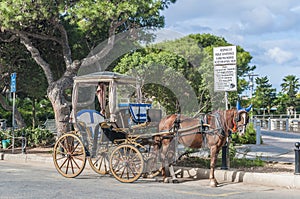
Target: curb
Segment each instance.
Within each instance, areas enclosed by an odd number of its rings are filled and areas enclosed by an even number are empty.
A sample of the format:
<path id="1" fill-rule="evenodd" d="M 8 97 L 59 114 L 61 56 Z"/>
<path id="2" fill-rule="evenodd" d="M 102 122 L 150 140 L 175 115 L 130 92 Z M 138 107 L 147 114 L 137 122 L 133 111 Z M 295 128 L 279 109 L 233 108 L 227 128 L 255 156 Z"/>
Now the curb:
<path id="1" fill-rule="evenodd" d="M 217 181 L 221 183 L 224 182 L 231 182 L 247 184 L 258 185 L 277 187 L 283 187 L 291 189 L 300 189 L 300 175 L 295 175 L 292 173 L 257 173 L 247 172 L 232 170 L 215 170 L 215 177 Z M 191 178 L 198 179 L 208 179 L 210 170 L 209 169 L 195 168 L 190 168 L 184 167 L 186 168 L 181 168 L 182 172 L 181 177 Z"/>
<path id="2" fill-rule="evenodd" d="M 258 173 L 246 172 L 234 170 L 220 170 L 216 169 L 215 172 L 215 177 L 218 182 L 222 183 L 227 182 L 231 182 L 247 184 L 268 186 L 277 187 L 283 187 L 291 189 L 300 189 L 300 175 L 296 175 L 292 173 Z M 54 163 L 51 155 L 44 156 L 33 154 L 14 154 L 0 153 L 0 160 L 15 161 L 25 163 L 31 162 L 40 163 Z M 208 179 L 210 170 L 208 169 L 199 168 L 177 167 L 173 167 L 177 172 L 177 177 L 185 178 L 200 179 Z"/>
<path id="3" fill-rule="evenodd" d="M 16 154 L 0 153 L 0 160 L 15 161 L 25 163 L 29 162 L 44 163 L 53 163 L 52 156 L 42 156 L 34 154 Z"/>

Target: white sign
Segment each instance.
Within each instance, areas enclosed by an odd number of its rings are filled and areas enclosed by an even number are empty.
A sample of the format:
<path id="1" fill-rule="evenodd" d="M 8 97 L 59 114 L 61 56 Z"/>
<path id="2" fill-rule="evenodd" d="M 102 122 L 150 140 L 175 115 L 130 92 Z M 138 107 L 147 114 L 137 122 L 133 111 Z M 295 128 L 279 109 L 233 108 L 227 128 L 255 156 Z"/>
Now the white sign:
<path id="1" fill-rule="evenodd" d="M 225 46 L 223 47 L 217 47 L 213 48 L 214 65 L 234 64 L 236 64 L 236 46 Z"/>
<path id="2" fill-rule="evenodd" d="M 237 91 L 237 72 L 236 65 L 215 65 L 214 68 L 214 90 L 215 92 L 220 91 Z"/>

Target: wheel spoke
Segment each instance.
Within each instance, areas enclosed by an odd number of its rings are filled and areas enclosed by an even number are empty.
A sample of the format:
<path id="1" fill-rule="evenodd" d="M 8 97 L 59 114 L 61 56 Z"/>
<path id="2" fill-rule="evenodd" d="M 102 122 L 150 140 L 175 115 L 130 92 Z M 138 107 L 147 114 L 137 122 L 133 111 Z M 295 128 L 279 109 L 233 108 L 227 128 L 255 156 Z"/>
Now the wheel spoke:
<path id="1" fill-rule="evenodd" d="M 67 163 L 66 172 L 64 173 L 68 174 L 68 170 L 70 161 L 71 160 L 67 159 Z"/>
<path id="2" fill-rule="evenodd" d="M 66 159 L 61 165 L 59 168 L 60 169 L 64 166 L 68 159 L 66 157 Z"/>
<path id="3" fill-rule="evenodd" d="M 73 167 L 73 163 L 72 162 L 74 162 L 74 164 L 78 167 L 76 168 L 80 169 L 80 167 L 76 161 L 75 161 L 73 157 L 71 157 L 71 159 L 72 169 Z"/>
<path id="4" fill-rule="evenodd" d="M 64 151 L 67 151 L 66 146 L 65 148 L 64 143 L 66 139 L 62 140 L 59 142 L 59 147 L 63 148 Z"/>

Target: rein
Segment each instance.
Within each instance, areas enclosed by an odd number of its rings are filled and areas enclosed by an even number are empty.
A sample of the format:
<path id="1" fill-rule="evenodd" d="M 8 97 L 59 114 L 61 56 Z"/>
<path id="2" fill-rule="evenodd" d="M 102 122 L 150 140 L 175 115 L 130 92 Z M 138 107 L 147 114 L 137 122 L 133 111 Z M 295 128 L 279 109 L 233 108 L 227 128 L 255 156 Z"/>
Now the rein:
<path id="1" fill-rule="evenodd" d="M 199 124 L 194 126 L 182 129 L 178 128 L 176 133 L 181 133 L 180 134 L 179 137 L 187 136 L 190 135 L 201 134 L 218 135 L 224 137 L 224 134 L 221 132 L 219 131 L 224 131 L 224 129 L 222 127 L 220 119 L 220 115 L 218 114 L 212 114 L 212 116 L 216 118 L 216 124 L 217 128 L 209 130 L 203 130 L 203 124 Z M 179 124 L 177 124 L 176 123 L 176 119 L 175 119 L 172 126 L 169 130 L 169 132 L 175 133 L 173 130 L 177 128 L 175 126 Z M 185 118 L 187 119 L 177 121 L 177 122 L 181 123 L 190 119 L 191 118 Z M 198 127 L 199 131 L 195 132 L 187 132 L 185 131 L 189 131 L 197 129 Z M 209 128 L 209 125 L 208 126 Z"/>

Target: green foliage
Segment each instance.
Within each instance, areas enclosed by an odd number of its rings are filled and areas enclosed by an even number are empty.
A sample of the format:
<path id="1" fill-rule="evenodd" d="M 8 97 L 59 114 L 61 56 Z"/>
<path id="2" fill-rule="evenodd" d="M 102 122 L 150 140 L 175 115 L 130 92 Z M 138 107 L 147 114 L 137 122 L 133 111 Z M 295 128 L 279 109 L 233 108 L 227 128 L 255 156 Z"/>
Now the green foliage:
<path id="1" fill-rule="evenodd" d="M 165 9 L 177 0 L 151 0 L 147 1 L 133 0 L 126 1 L 114 0 L 103 0 L 99 1 L 81 0 L 76 1 L 70 0 L 61 1 L 29 0 L 6 0 L 0 2 L 0 55 L 1 53 L 0 64 L 2 70 L 2 65 L 6 68 L 5 72 L 15 72 L 20 73 L 17 85 L 17 95 L 23 99 L 28 97 L 34 102 L 34 100 L 39 100 L 45 96 L 46 92 L 52 103 L 56 116 L 60 116 L 67 111 L 61 111 L 66 107 L 57 105 L 57 103 L 66 103 L 65 90 L 72 87 L 72 77 L 77 74 L 81 62 L 95 46 L 109 38 L 113 45 L 115 40 L 112 39 L 114 35 L 136 28 L 145 27 L 154 29 L 164 27 L 164 18 L 160 12 Z M 110 51 L 102 51 L 103 58 Z M 3 90 L 1 84 L 0 90 Z"/>
<path id="2" fill-rule="evenodd" d="M 201 107 L 194 107 L 199 109 L 198 110 L 203 108 L 202 112 L 207 112 L 211 111 L 210 102 L 211 98 L 220 99 L 218 96 L 219 93 L 214 93 L 213 88 L 213 70 L 213 61 L 212 59 L 213 47 L 218 46 L 226 46 L 231 45 L 223 38 L 209 34 L 194 34 L 172 41 L 166 41 L 152 45 L 129 54 L 125 55 L 116 66 L 114 70 L 121 73 L 126 73 L 131 71 L 135 71 L 137 76 L 139 76 L 146 82 L 148 78 L 163 76 L 159 83 L 171 82 L 176 85 L 177 82 L 172 82 L 174 78 L 178 80 L 178 74 L 185 78 L 185 82 L 191 87 Z M 151 85 L 145 85 L 143 88 L 144 93 L 150 97 L 155 96 L 155 98 L 167 111 L 167 113 L 175 113 L 178 97 L 174 95 L 173 90 L 169 90 L 157 84 L 155 85 Z M 248 64 L 252 58 L 249 52 L 247 52 L 238 46 L 237 48 L 238 54 L 238 68 L 239 84 L 238 93 L 240 93 L 247 88 L 247 81 L 242 78 L 243 75 L 255 69 L 255 67 L 250 67 Z M 237 92 L 231 92 L 229 101 L 233 103 L 232 106 L 234 106 L 237 98 Z M 179 85 L 177 87 L 183 87 L 185 86 Z M 185 93 L 184 90 L 179 93 Z M 170 69 L 163 69 L 166 67 Z"/>
<path id="3" fill-rule="evenodd" d="M 253 167 L 257 167 L 264 166 L 265 164 L 265 163 L 261 158 L 257 157 L 254 159 L 238 158 L 232 158 L 230 161 L 230 165 L 235 168 L 239 168 L 244 167 L 248 168 Z"/>
<path id="4" fill-rule="evenodd" d="M 54 114 L 50 101 L 47 99 L 41 99 L 35 103 L 36 110 L 35 111 L 35 118 L 37 122 L 36 126 L 43 124 L 46 120 L 50 118 L 54 118 Z M 16 106 L 21 114 L 25 122 L 27 127 L 32 127 L 32 120 L 34 116 L 33 115 L 32 110 L 33 104 L 33 100 L 29 98 L 21 99 L 17 98 L 16 102 Z M 0 119 L 7 119 L 7 125 L 11 127 L 12 116 L 12 112 L 11 112 L 4 110 L 0 105 Z"/>
<path id="5" fill-rule="evenodd" d="M 31 147 L 43 146 L 47 146 L 51 145 L 55 142 L 55 138 L 53 133 L 47 130 L 43 129 L 35 128 L 37 129 L 27 128 L 21 128 L 23 129 L 18 129 L 14 131 L 15 141 L 15 147 L 20 147 L 22 143 L 22 140 L 20 139 L 22 136 L 22 132 L 26 138 L 26 142 L 27 140 L 26 146 Z M 0 139 L 12 139 L 12 132 L 10 131 L 2 131 L 4 130 L 0 131 Z"/>
<path id="6" fill-rule="evenodd" d="M 298 104 L 297 97 L 296 98 L 298 90 L 299 92 L 300 86 L 299 78 L 298 78 L 294 75 L 289 75 L 283 78 L 283 83 L 281 84 L 282 90 L 282 92 L 286 94 L 288 96 L 285 102 L 286 102 L 287 107 L 291 106 L 296 107 L 297 105 L 300 106 L 300 104 Z"/>
<path id="7" fill-rule="evenodd" d="M 142 79 L 144 84 L 142 88 L 145 98 L 152 98 L 153 95 L 156 101 L 160 102 L 161 105 L 165 107 L 168 113 L 172 113 L 176 112 L 178 101 L 178 96 L 174 96 L 179 93 L 186 93 L 192 90 L 194 94 L 194 90 L 198 91 L 201 80 L 201 76 L 193 66 L 183 57 L 173 52 L 165 46 L 153 46 L 150 48 L 142 49 L 130 54 L 125 55 L 114 69 L 114 71 L 122 73 L 128 73 L 134 76 L 138 76 Z M 187 97 L 191 97 L 191 95 L 181 95 L 182 101 L 189 101 Z M 193 106 L 187 107 L 192 104 L 187 104 L 184 110 L 191 110 Z M 180 49 L 184 52 L 185 49 Z"/>
<path id="8" fill-rule="evenodd" d="M 234 133 L 231 135 L 232 139 L 232 143 L 235 145 L 238 144 L 255 144 L 256 142 L 256 131 L 254 127 L 253 123 L 249 123 L 247 126 L 246 131 L 244 135 L 239 135 L 238 133 Z"/>
<path id="9" fill-rule="evenodd" d="M 259 77 L 255 79 L 255 82 L 257 85 L 254 95 L 254 99 L 253 101 L 254 107 L 258 107 L 263 109 L 263 114 L 265 114 L 266 109 L 270 115 L 270 110 L 273 105 L 276 98 L 276 89 L 274 88 L 272 88 L 272 84 L 269 83 L 269 79 L 265 76 L 260 78 Z M 255 110 L 259 113 L 261 111 L 259 110 Z"/>
<path id="10" fill-rule="evenodd" d="M 244 168 L 257 167 L 264 166 L 265 164 L 265 162 L 258 157 L 254 158 L 256 159 L 237 158 L 234 156 L 229 156 L 230 158 L 230 167 L 233 168 Z M 206 168 L 210 168 L 210 159 L 205 159 L 198 157 L 190 157 L 178 162 L 178 165 L 186 166 L 191 167 L 197 167 Z M 222 163 L 222 159 L 220 158 L 218 158 L 216 163 L 216 167 L 221 167 Z"/>

